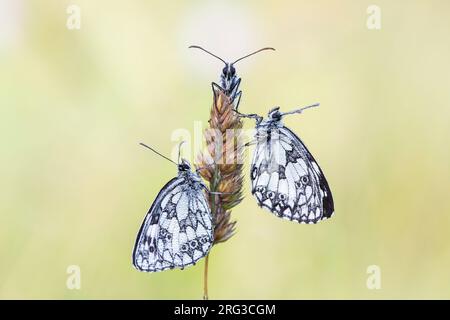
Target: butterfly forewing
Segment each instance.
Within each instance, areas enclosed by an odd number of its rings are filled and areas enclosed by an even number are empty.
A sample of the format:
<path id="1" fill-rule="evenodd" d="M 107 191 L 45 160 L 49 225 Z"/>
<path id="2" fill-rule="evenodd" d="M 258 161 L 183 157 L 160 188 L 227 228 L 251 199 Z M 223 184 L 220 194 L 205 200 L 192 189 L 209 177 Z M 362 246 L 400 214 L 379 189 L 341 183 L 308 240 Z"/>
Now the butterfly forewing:
<path id="1" fill-rule="evenodd" d="M 133 253 L 133 264 L 139 271 L 153 272 L 176 268 L 182 268 L 194 264 L 208 253 L 211 247 L 213 239 L 213 231 L 211 214 L 202 188 L 192 186 L 192 182 L 188 183 L 185 177 L 180 176 L 168 182 L 161 190 L 146 216 L 137 237 Z"/>
<path id="2" fill-rule="evenodd" d="M 317 163 L 302 142 L 292 131 L 285 127 L 268 130 L 265 138 L 259 139 L 254 154 L 251 171 L 252 191 L 257 200 L 258 204 L 280 217 L 302 223 L 316 223 L 331 216 L 334 209 L 332 195 L 325 177 Z"/>

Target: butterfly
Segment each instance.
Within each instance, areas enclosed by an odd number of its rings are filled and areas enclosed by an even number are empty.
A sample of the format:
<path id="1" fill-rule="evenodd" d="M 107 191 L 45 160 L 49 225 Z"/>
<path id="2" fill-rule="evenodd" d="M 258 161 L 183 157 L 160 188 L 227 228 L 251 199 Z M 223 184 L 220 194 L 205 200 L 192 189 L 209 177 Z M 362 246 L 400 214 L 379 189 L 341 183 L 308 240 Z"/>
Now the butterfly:
<path id="1" fill-rule="evenodd" d="M 263 48 L 251 53 L 244 56 L 238 59 L 231 63 L 226 62 L 225 60 L 201 47 L 199 46 L 193 45 L 188 48 L 194 48 L 199 49 L 222 61 L 225 65 L 220 76 L 220 85 L 214 82 L 213 81 L 212 86 L 213 92 L 216 92 L 217 89 L 223 91 L 230 99 L 231 103 L 235 104 L 236 111 L 239 105 L 242 93 L 239 89 L 239 87 L 241 80 L 236 74 L 236 70 L 234 66 L 237 62 L 242 60 L 255 54 L 265 50 L 275 50 L 274 48 L 268 47 Z M 213 99 L 216 99 L 215 95 Z"/>
<path id="2" fill-rule="evenodd" d="M 208 189 L 197 172 L 191 171 L 191 167 L 188 161 L 183 159 L 178 161 L 178 175 L 167 183 L 160 191 L 147 213 L 138 233 L 134 247 L 132 257 L 133 266 L 140 271 L 149 272 L 163 271 L 167 269 L 182 268 L 193 265 L 200 259 L 208 254 L 213 242 L 213 226 L 211 212 L 204 191 Z M 168 160 L 174 162 L 145 144 L 141 144 Z"/>
<path id="3" fill-rule="evenodd" d="M 299 137 L 282 123 L 282 118 L 288 114 L 301 113 L 304 109 L 319 106 L 315 104 L 294 111 L 282 113 L 279 107 L 270 110 L 266 119 L 256 114 L 238 114 L 243 117 L 256 119 L 255 149 L 252 162 L 250 175 L 252 188 L 252 193 L 256 199 L 259 206 L 267 209 L 277 216 L 282 218 L 301 223 L 312 224 L 331 217 L 334 211 L 333 197 L 327 181 L 320 167 Z"/>

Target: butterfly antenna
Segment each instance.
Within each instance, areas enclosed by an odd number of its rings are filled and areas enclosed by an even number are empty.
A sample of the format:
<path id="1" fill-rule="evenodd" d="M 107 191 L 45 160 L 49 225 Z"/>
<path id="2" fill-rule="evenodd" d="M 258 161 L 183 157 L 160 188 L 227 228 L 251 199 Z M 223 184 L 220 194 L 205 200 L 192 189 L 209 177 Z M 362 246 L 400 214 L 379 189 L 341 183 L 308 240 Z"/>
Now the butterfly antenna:
<path id="1" fill-rule="evenodd" d="M 223 63 L 227 65 L 227 62 L 223 59 L 207 50 L 199 46 L 196 45 L 192 45 L 187 48 L 194 48 L 199 49 L 218 59 L 223 62 Z"/>
<path id="2" fill-rule="evenodd" d="M 163 155 L 154 149 L 147 145 L 143 143 L 139 143 L 140 145 L 145 147 L 149 149 L 158 155 L 167 160 L 175 164 L 175 165 L 179 165 L 178 164 L 174 162 L 174 161 L 167 157 Z"/>
<path id="3" fill-rule="evenodd" d="M 251 56 L 258 53 L 262 51 L 268 50 L 272 50 L 275 51 L 275 49 L 271 47 L 266 47 L 261 49 L 260 49 L 256 51 L 246 55 L 238 59 L 232 63 L 232 65 L 238 62 L 239 61 Z"/>
<path id="4" fill-rule="evenodd" d="M 303 107 L 299 109 L 283 113 L 282 114 L 283 116 L 286 115 L 290 114 L 301 113 L 305 110 L 310 108 L 317 107 L 321 104 L 317 103 L 312 105 L 311 105 L 304 107 Z"/>

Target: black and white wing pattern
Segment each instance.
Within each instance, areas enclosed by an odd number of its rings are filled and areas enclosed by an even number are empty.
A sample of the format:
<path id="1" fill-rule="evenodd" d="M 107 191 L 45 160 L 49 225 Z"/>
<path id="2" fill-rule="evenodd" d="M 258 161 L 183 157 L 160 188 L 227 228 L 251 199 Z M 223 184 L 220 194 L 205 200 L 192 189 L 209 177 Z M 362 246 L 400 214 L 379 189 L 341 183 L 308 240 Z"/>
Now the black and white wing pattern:
<path id="1" fill-rule="evenodd" d="M 333 214 L 334 206 L 330 189 L 322 171 L 313 157 L 299 138 L 287 128 L 283 126 L 266 133 L 266 139 L 260 139 L 255 150 L 251 170 L 252 192 L 256 198 L 259 205 L 269 210 L 279 217 L 303 223 L 316 223 L 321 220 L 329 218 Z"/>
<path id="2" fill-rule="evenodd" d="M 194 264 L 208 253 L 213 241 L 213 230 L 211 213 L 204 194 L 202 188 L 194 188 L 186 182 L 185 178 L 179 176 L 168 182 L 161 190 L 146 216 L 138 234 L 133 252 L 133 264 L 139 271 L 154 272 L 177 268 L 182 268 Z"/>

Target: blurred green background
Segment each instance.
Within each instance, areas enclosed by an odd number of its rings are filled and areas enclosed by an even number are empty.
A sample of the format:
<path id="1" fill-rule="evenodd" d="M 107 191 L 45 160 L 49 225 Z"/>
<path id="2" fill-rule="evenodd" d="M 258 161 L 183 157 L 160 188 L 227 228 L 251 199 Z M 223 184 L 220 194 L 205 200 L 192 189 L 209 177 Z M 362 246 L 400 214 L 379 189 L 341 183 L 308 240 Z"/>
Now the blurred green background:
<path id="1" fill-rule="evenodd" d="M 189 1 L 177 3 L 162 1 L 35 1 L 1 0 L 0 5 L 0 298 L 86 299 L 119 298 L 131 299 L 202 298 L 203 261 L 195 267 L 153 274 L 140 273 L 131 266 L 131 252 L 141 221 L 160 188 L 177 173 L 174 166 L 137 145 L 142 140 L 168 155 L 177 143 L 170 138 L 175 129 L 194 131 L 194 121 L 207 121 L 212 98 L 209 82 L 216 81 L 223 65 L 201 52 L 187 49 L 190 44 L 202 45 L 229 60 L 264 46 L 274 46 L 278 51 L 262 53 L 237 65 L 243 92 L 240 111 L 264 114 L 278 104 L 285 110 L 320 101 L 321 107 L 286 119 L 286 124 L 299 134 L 319 162 L 328 179 L 335 199 L 336 213 L 332 219 L 313 226 L 285 222 L 258 208 L 246 185 L 246 198 L 233 212 L 239 232 L 229 241 L 213 248 L 210 260 L 210 298 L 308 299 L 313 298 L 450 298 L 450 165 L 450 84 L 449 1 L 376 1 L 381 10 L 381 31 L 366 28 L 367 8 L 373 1 Z M 71 3 L 81 7 L 81 30 L 66 29 L 67 8 Z M 81 267 L 81 290 L 68 290 L 66 284 L 68 265 Z M 381 290 L 369 290 L 366 285 L 368 265 L 381 267 Z"/>

